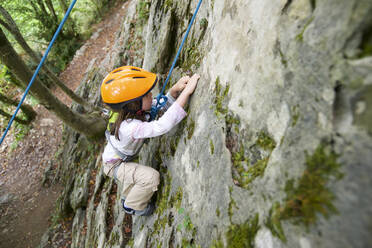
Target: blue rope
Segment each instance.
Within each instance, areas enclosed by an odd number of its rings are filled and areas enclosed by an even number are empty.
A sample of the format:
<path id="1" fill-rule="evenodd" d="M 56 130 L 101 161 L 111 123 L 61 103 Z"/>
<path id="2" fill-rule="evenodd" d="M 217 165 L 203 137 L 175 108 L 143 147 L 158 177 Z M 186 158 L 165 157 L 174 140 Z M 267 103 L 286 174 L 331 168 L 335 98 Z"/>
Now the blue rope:
<path id="1" fill-rule="evenodd" d="M 176 56 L 174 60 L 172 65 L 165 82 L 159 95 L 157 96 L 156 101 L 157 101 L 156 105 L 152 107 L 150 115 L 152 115 L 151 116 L 150 120 L 154 120 L 160 108 L 161 108 L 165 105 L 167 101 L 167 97 L 163 94 L 167 84 L 177 61 L 186 39 L 189 33 L 195 19 L 197 13 L 201 5 L 202 1 L 203 0 L 200 0 L 195 11 L 181 44 L 179 48 Z M 160 102 L 161 99 L 163 99 L 163 102 Z"/>
<path id="2" fill-rule="evenodd" d="M 1 139 L 0 144 L 1 145 L 7 134 L 18 112 L 28 93 L 31 87 L 43 64 L 47 57 L 49 52 L 51 49 L 61 30 L 69 15 L 77 0 L 73 0 L 73 1 L 70 5 L 63 19 L 53 37 L 50 43 L 35 72 L 28 86 L 25 91 L 25 92 L 12 117 L 8 124 L 7 128 L 4 133 Z"/>

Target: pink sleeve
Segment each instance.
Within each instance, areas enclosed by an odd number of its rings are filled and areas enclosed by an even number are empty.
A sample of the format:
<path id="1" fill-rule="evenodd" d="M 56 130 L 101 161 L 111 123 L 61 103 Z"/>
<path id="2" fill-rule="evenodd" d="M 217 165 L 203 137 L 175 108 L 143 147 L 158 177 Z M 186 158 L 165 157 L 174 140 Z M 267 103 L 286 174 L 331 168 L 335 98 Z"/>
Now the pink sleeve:
<path id="1" fill-rule="evenodd" d="M 164 113 L 164 115 L 157 120 L 149 122 L 139 122 L 133 129 L 132 136 L 134 139 L 138 139 L 154 137 L 159 136 L 169 131 L 181 121 L 186 115 L 186 113 L 182 107 L 176 102 Z"/>

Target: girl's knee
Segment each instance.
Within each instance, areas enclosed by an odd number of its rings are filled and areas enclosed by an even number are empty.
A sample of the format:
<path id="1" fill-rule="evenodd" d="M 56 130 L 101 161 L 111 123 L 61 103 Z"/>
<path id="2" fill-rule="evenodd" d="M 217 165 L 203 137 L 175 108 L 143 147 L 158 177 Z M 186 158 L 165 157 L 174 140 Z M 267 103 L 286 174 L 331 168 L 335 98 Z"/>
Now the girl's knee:
<path id="1" fill-rule="evenodd" d="M 150 167 L 149 168 L 148 175 L 146 184 L 147 184 L 152 187 L 154 187 L 158 186 L 158 185 L 160 181 L 160 175 L 158 171 Z"/>
<path id="2" fill-rule="evenodd" d="M 154 170 L 153 173 L 153 186 L 158 186 L 160 182 L 160 173 L 156 170 Z"/>
<path id="3" fill-rule="evenodd" d="M 158 171 L 150 167 L 146 167 L 138 176 L 139 176 L 138 180 L 141 185 L 151 187 L 155 187 L 155 188 L 159 185 L 160 179 L 160 175 Z"/>

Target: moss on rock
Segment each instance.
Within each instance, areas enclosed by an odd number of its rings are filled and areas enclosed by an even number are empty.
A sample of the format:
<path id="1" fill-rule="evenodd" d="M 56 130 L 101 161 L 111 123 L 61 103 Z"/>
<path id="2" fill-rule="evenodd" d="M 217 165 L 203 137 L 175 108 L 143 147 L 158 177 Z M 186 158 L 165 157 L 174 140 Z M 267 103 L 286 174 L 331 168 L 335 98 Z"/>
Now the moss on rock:
<path id="1" fill-rule="evenodd" d="M 238 209 L 237 205 L 235 201 L 232 197 L 232 189 L 233 191 L 232 187 L 229 187 L 230 200 L 228 209 L 228 213 L 230 222 L 232 222 L 233 210 L 234 207 Z"/>
<path id="2" fill-rule="evenodd" d="M 305 24 L 301 32 L 296 36 L 296 40 L 300 42 L 303 42 L 303 35 L 308 26 L 309 26 L 314 19 L 314 17 L 311 17 Z"/>
<path id="3" fill-rule="evenodd" d="M 338 212 L 332 202 L 335 198 L 334 194 L 329 189 L 327 186 L 328 182 L 333 178 L 337 179 L 337 180 L 342 178 L 343 174 L 339 171 L 340 165 L 337 161 L 338 155 L 332 151 L 327 151 L 326 146 L 320 145 L 311 156 L 306 153 L 306 168 L 297 185 L 295 185 L 293 180 L 288 181 L 285 188 L 287 195 L 285 205 L 281 213 L 281 219 L 287 219 L 295 217 L 298 221 L 308 226 L 316 222 L 316 213 L 319 213 L 326 217 L 333 213 Z"/>
<path id="4" fill-rule="evenodd" d="M 297 184 L 296 184 L 294 180 L 289 180 L 286 184 L 285 189 L 287 196 L 282 206 L 275 204 L 270 212 L 270 216 L 266 224 L 270 229 L 274 235 L 285 241 L 285 237 L 281 225 L 281 220 L 292 220 L 297 224 L 302 224 L 307 227 L 316 222 L 318 214 L 320 214 L 327 218 L 332 214 L 337 213 L 337 209 L 333 204 L 335 197 L 334 195 L 327 186 L 331 180 L 337 180 L 341 179 L 343 175 L 339 170 L 341 165 L 337 161 L 338 155 L 327 146 L 324 144 L 320 144 L 311 156 L 306 151 L 306 168 Z"/>
<path id="5" fill-rule="evenodd" d="M 262 131 L 258 135 L 257 140 L 255 145 L 256 147 L 255 149 L 262 150 L 260 153 L 261 159 L 252 159 L 252 163 L 246 154 L 250 153 L 254 153 L 254 147 L 249 148 L 253 151 L 248 150 L 246 151 L 245 145 L 241 141 L 239 145 L 235 144 L 235 153 L 233 150 L 231 158 L 233 167 L 233 178 L 237 183 L 237 185 L 243 188 L 248 189 L 250 184 L 258 177 L 262 177 L 263 176 L 272 152 L 276 146 L 276 142 L 266 133 Z M 236 151 L 238 146 L 239 151 Z"/>
<path id="6" fill-rule="evenodd" d="M 254 240 L 257 233 L 259 229 L 259 217 L 257 213 L 254 218 L 242 224 L 238 225 L 235 224 L 230 226 L 229 229 L 226 234 L 227 243 L 227 247 L 232 248 L 239 248 L 243 247 L 252 248 L 254 247 Z"/>
<path id="7" fill-rule="evenodd" d="M 258 136 L 256 143 L 259 147 L 263 148 L 263 149 L 271 152 L 276 146 L 276 142 L 266 133 L 262 131 L 262 132 L 259 133 Z"/>
<path id="8" fill-rule="evenodd" d="M 190 139 L 191 139 L 192 136 L 194 132 L 195 126 L 195 121 L 191 118 L 189 123 L 187 127 L 187 138 Z"/>
<path id="9" fill-rule="evenodd" d="M 210 141 L 210 151 L 213 156 L 214 153 L 214 144 L 212 138 Z"/>
<path id="10" fill-rule="evenodd" d="M 223 89 L 220 83 L 220 79 L 221 78 L 217 77 L 215 83 L 215 93 L 216 93 L 214 101 L 215 107 L 215 112 L 216 116 L 220 116 L 218 115 L 221 114 L 225 115 L 227 112 L 227 108 L 226 108 L 223 106 L 224 102 L 225 99 L 228 94 L 230 85 L 229 87 L 228 83 L 227 86 Z"/>
<path id="11" fill-rule="evenodd" d="M 169 172 L 168 171 L 164 179 L 160 184 L 157 199 L 157 204 L 156 202 L 157 207 L 155 212 L 160 216 L 162 215 L 164 211 L 168 208 L 169 202 L 170 201 L 168 201 L 171 189 L 171 177 Z"/>

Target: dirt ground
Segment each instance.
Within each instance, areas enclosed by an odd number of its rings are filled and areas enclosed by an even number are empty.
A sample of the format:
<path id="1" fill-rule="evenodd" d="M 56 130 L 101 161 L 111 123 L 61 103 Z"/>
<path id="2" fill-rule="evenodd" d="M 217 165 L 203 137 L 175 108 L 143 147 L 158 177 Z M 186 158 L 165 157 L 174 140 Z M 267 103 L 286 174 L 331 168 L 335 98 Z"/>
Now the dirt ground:
<path id="1" fill-rule="evenodd" d="M 35 247 L 39 245 L 42 236 L 50 223 L 56 200 L 62 189 L 62 185 L 47 182 L 47 186 L 42 185 L 44 171 L 55 169 L 59 164 L 55 157 L 60 145 L 63 125 L 59 119 L 43 107 L 39 105 L 33 108 L 38 112 L 36 120 L 32 123 L 32 128 L 25 138 L 20 142 L 15 150 L 11 151 L 10 147 L 14 139 L 12 133 L 8 134 L 0 148 L 0 248 L 16 248 Z M 94 27 L 95 32 L 80 50 L 68 66 L 65 71 L 60 74 L 60 79 L 74 91 L 79 85 L 91 60 L 96 58 L 96 64 L 100 63 L 113 44 L 116 31 L 120 28 L 120 24 L 125 13 L 129 1 L 123 4 L 119 3 Z M 69 105 L 72 101 L 59 90 L 53 90 L 60 100 Z M 65 240 L 60 247 L 69 247 L 70 240 Z"/>

